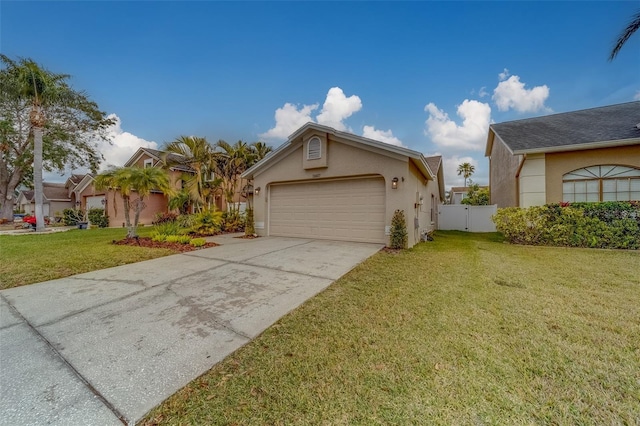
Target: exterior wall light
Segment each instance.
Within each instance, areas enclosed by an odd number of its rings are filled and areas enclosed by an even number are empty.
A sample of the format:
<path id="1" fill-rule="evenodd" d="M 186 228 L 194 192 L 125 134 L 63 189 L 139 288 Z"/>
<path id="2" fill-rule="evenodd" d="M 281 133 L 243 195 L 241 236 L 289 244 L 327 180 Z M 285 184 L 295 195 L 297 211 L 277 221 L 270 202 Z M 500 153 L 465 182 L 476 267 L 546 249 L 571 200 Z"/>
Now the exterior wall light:
<path id="1" fill-rule="evenodd" d="M 392 189 L 397 189 L 398 185 L 398 178 L 396 177 L 395 176 L 392 180 Z"/>
<path id="2" fill-rule="evenodd" d="M 259 194 L 261 189 L 262 188 L 258 187 L 254 189 L 254 194 L 255 196 L 259 196 Z"/>

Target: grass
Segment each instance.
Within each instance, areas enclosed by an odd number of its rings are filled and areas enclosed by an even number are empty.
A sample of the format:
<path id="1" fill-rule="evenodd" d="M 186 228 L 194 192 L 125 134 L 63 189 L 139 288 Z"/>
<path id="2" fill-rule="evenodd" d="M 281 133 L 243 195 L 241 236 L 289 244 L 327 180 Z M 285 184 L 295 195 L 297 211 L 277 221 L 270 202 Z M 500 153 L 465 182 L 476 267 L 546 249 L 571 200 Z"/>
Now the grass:
<path id="1" fill-rule="evenodd" d="M 173 254 L 171 250 L 124 246 L 109 244 L 126 236 L 126 229 L 112 229 L 73 230 L 48 234 L 4 235 L 0 235 L 0 289 L 4 289 L 68 276 L 76 274 L 140 261 Z M 139 236 L 150 236 L 153 227 L 138 228 Z"/>
<path id="2" fill-rule="evenodd" d="M 152 411 L 141 424 L 299 425 L 324 424 L 338 425 L 403 424 L 583 424 L 640 424 L 640 252 L 514 246 L 503 243 L 497 234 L 440 233 L 431 241 L 397 254 L 380 252 L 280 321 Z"/>

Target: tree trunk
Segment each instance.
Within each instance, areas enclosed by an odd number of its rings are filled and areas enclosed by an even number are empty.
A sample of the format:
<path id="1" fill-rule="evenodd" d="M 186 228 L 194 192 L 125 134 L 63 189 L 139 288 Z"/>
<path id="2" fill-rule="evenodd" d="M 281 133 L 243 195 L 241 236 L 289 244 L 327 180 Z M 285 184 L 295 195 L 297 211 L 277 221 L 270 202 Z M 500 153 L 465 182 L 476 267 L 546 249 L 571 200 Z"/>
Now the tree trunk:
<path id="1" fill-rule="evenodd" d="M 140 213 L 142 209 L 143 198 L 141 196 L 135 203 L 135 209 L 134 222 L 131 233 L 132 233 L 131 239 L 132 238 L 136 238 L 137 236 L 137 228 L 138 226 Z"/>
<path id="2" fill-rule="evenodd" d="M 43 231 L 45 227 L 43 209 L 43 176 L 42 172 L 43 154 L 43 131 L 42 127 L 37 126 L 33 128 L 34 132 L 34 196 L 35 206 L 36 228 L 36 232 Z"/>
<path id="3" fill-rule="evenodd" d="M 127 229 L 127 238 L 133 238 L 135 235 L 134 230 L 131 224 L 130 217 L 130 200 L 128 196 L 127 197 L 123 196 L 123 206 L 124 210 L 125 222 Z"/>

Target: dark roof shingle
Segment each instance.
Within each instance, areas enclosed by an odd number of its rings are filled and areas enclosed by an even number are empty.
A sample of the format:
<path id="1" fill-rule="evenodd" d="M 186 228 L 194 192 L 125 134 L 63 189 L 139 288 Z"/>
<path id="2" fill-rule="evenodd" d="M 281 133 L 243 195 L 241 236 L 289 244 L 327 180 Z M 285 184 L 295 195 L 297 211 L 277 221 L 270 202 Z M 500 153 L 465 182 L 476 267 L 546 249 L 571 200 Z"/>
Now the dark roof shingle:
<path id="1" fill-rule="evenodd" d="M 589 109 L 501 123 L 491 125 L 491 128 L 515 154 L 535 150 L 542 152 L 546 149 L 609 141 L 616 141 L 640 138 L 640 130 L 637 126 L 640 122 L 640 101 Z"/>

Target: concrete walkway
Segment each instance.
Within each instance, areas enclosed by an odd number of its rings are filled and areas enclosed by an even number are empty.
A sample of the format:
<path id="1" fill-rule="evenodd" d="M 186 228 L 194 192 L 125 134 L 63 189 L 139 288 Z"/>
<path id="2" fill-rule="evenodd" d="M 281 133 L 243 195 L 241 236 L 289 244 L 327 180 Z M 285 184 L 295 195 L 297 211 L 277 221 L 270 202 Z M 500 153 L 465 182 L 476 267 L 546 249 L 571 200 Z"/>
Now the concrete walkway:
<path id="1" fill-rule="evenodd" d="M 165 399 L 262 332 L 281 317 L 317 293 L 380 249 L 381 245 L 273 237 L 248 240 L 223 236 L 216 240 L 221 246 L 83 274 L 67 278 L 0 291 L 0 425 L 113 425 L 132 424 Z"/>

